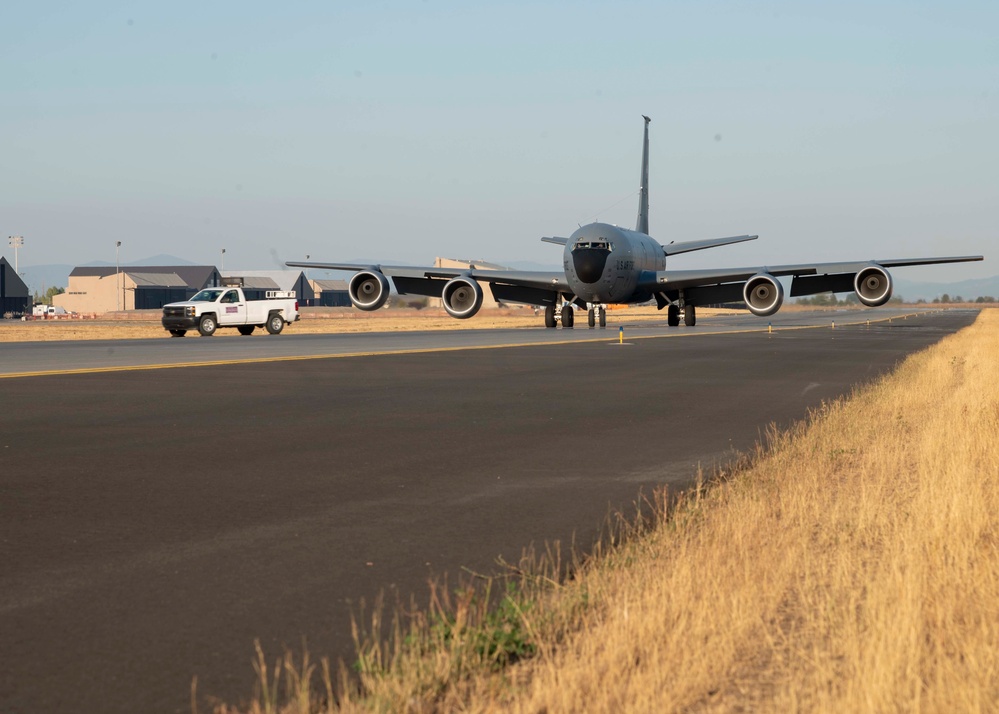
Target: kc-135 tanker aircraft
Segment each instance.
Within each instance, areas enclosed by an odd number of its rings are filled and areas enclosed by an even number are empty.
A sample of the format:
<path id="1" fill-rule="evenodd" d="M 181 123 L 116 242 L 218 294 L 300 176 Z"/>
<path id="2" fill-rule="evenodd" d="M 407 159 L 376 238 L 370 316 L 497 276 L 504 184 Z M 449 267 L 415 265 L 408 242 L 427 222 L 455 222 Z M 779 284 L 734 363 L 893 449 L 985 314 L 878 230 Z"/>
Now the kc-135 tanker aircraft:
<path id="1" fill-rule="evenodd" d="M 544 326 L 554 328 L 558 320 L 565 329 L 574 326 L 574 306 L 587 310 L 589 326 L 606 326 L 606 305 L 616 303 L 642 303 L 654 298 L 660 310 L 666 307 L 669 326 L 678 326 L 681 312 L 687 327 L 696 324 L 696 306 L 742 301 L 753 315 L 766 317 L 779 311 L 785 295 L 777 276 L 793 276 L 790 291 L 792 297 L 828 292 L 855 292 L 861 303 L 872 308 L 887 303 L 892 294 L 893 281 L 886 268 L 983 260 L 983 256 L 960 256 L 690 270 L 666 270 L 668 256 L 752 240 L 759 236 L 751 235 L 661 244 L 649 236 L 649 116 L 645 120 L 637 226 L 634 231 L 599 222 L 582 226 L 568 237 L 545 237 L 540 240 L 563 246 L 563 270 L 558 272 L 449 268 L 302 262 L 285 263 L 293 267 L 356 271 L 349 283 L 349 299 L 360 310 L 376 310 L 384 305 L 390 294 L 390 279 L 399 293 L 441 298 L 447 314 L 459 319 L 475 316 L 484 301 L 480 282 L 488 284 L 495 300 L 545 306 Z"/>

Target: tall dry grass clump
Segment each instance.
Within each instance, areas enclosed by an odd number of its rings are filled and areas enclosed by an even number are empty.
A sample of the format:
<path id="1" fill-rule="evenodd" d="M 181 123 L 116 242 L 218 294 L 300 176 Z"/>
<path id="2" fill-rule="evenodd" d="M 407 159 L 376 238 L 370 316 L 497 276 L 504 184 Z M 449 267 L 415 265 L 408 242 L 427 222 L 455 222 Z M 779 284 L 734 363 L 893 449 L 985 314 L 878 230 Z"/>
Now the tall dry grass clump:
<path id="1" fill-rule="evenodd" d="M 906 360 L 893 375 L 859 391 L 850 399 L 828 405 L 790 432 L 772 435 L 770 448 L 735 477 L 684 497 L 672 510 L 662 509 L 654 528 L 584 563 L 569 582 L 546 587 L 543 580 L 523 580 L 498 621 L 484 613 L 447 632 L 450 614 L 444 608 L 403 633 L 361 676 L 361 692 L 338 702 L 314 699 L 313 710 L 368 711 L 662 712 L 675 711 L 998 711 L 999 703 L 999 311 L 983 311 L 975 325 Z M 476 667 L 458 666 L 478 650 L 470 644 L 485 623 L 516 634 L 526 656 L 502 662 L 481 656 Z M 292 702 L 286 711 L 303 711 Z"/>

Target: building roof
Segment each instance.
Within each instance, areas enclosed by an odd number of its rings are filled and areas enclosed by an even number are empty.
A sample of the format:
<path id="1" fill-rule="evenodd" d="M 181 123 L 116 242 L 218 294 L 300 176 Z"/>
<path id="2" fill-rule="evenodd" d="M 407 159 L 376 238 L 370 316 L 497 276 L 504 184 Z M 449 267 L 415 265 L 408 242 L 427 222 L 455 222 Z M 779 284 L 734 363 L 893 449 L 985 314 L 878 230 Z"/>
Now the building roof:
<path id="1" fill-rule="evenodd" d="M 4 273 L 2 282 L 3 284 L 3 294 L 0 294 L 0 298 L 20 298 L 29 296 L 30 292 L 27 286 L 21 278 L 16 272 L 13 266 L 7 261 L 5 257 L 0 256 L 0 270 Z"/>
<path id="2" fill-rule="evenodd" d="M 244 287 L 251 287 L 245 283 L 249 278 L 268 278 L 275 284 L 269 288 L 291 291 L 296 289 L 296 285 L 303 274 L 303 270 L 251 270 L 249 271 L 226 271 L 222 276 L 227 278 L 234 277 L 240 277 L 244 279 Z"/>
<path id="3" fill-rule="evenodd" d="M 194 289 L 201 289 L 210 283 L 213 274 L 218 271 L 215 266 L 122 266 L 116 270 L 115 266 L 78 266 L 71 271 L 70 277 L 78 276 L 83 277 L 107 277 L 119 272 L 150 274 L 174 274 L 183 280 L 183 284 Z"/>
<path id="4" fill-rule="evenodd" d="M 245 289 L 254 289 L 277 290 L 282 289 L 272 278 L 259 276 L 249 275 L 251 276 L 234 276 L 237 277 L 242 277 L 242 287 Z"/>
<path id="5" fill-rule="evenodd" d="M 343 292 L 348 291 L 348 282 L 344 280 L 314 280 L 313 282 L 320 292 L 338 291 Z"/>
<path id="6" fill-rule="evenodd" d="M 137 287 L 168 287 L 187 288 L 188 284 L 176 273 L 155 273 L 126 271 L 126 273 L 135 283 Z"/>

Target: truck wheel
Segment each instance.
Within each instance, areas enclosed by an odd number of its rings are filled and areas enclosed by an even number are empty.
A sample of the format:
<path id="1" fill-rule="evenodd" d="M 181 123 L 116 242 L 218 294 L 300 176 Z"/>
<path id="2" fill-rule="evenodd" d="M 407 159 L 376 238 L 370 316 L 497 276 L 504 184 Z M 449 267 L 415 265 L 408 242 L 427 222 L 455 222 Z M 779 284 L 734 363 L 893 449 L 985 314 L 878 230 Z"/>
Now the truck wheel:
<path id="1" fill-rule="evenodd" d="M 255 326 L 253 325 L 246 325 L 242 326 L 238 326 L 238 330 L 240 334 L 244 336 L 248 336 L 252 334 L 254 330 Z"/>
<path id="2" fill-rule="evenodd" d="M 186 333 L 186 330 L 178 329 L 171 329 L 169 331 L 172 337 L 184 337 Z"/>
<path id="3" fill-rule="evenodd" d="M 199 323 L 199 333 L 203 336 L 212 336 L 217 329 L 217 323 L 215 317 L 212 315 L 203 315 Z"/>
<path id="4" fill-rule="evenodd" d="M 283 329 L 285 322 L 282 316 L 278 313 L 274 313 L 268 317 L 268 320 L 266 324 L 266 329 L 269 334 L 275 335 L 280 334 Z"/>

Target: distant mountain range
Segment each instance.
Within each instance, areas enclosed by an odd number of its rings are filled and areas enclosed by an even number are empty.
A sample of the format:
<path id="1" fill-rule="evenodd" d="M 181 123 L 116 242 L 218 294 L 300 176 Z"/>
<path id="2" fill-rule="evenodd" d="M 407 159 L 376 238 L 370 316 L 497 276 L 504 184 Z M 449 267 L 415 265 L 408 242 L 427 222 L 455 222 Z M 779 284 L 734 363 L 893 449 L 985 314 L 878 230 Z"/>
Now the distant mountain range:
<path id="1" fill-rule="evenodd" d="M 41 294 L 52 286 L 67 288 L 69 274 L 74 268 L 80 266 L 65 264 L 50 264 L 46 265 L 21 266 L 22 278 L 28 286 L 31 291 Z M 164 254 L 154 256 L 136 261 L 128 261 L 127 266 L 195 265 L 191 261 Z M 102 261 L 92 261 L 81 265 L 88 266 L 113 266 L 114 262 Z"/>

